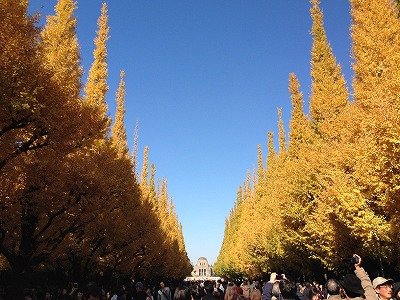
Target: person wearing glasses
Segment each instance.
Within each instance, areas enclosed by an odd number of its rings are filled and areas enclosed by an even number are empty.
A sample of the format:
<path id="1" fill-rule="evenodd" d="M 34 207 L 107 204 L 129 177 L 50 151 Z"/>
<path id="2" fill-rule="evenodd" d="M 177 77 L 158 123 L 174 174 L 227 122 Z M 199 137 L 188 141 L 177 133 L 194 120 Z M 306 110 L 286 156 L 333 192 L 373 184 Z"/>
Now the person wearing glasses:
<path id="1" fill-rule="evenodd" d="M 377 295 L 378 299 L 384 300 L 388 300 L 392 298 L 393 292 L 393 280 L 391 279 L 387 279 L 382 277 L 378 277 L 373 280 L 372 284 L 375 291 Z"/>

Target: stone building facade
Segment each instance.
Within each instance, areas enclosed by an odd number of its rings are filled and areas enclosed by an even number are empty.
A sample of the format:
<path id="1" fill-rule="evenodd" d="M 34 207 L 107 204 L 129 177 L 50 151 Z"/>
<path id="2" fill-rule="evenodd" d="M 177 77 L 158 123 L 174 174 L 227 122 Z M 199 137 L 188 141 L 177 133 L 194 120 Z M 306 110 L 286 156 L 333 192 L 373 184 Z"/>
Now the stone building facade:
<path id="1" fill-rule="evenodd" d="M 208 277 L 212 277 L 214 276 L 214 272 L 211 265 L 210 265 L 205 257 L 200 257 L 197 262 L 192 272 L 191 271 L 191 276 L 196 278 L 200 277 L 203 278 Z"/>

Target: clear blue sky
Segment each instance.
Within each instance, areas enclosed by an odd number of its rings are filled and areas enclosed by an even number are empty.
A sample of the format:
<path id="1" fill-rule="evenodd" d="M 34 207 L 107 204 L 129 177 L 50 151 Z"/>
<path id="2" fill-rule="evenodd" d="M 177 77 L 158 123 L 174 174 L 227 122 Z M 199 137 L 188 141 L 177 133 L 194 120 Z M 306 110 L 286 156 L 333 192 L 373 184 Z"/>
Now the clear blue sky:
<path id="1" fill-rule="evenodd" d="M 168 191 L 174 202 L 179 219 L 183 226 L 186 248 L 190 259 L 194 264 L 200 256 L 206 257 L 211 265 L 215 263 L 222 243 L 226 219 L 235 202 L 238 188 L 246 177 L 247 170 L 253 170 L 257 162 L 257 145 L 261 144 L 265 156 L 267 152 L 267 131 L 273 131 L 277 134 L 277 108 L 282 107 L 286 130 L 290 117 L 291 109 L 288 81 L 289 73 L 294 72 L 299 78 L 304 97 L 308 101 L 311 81 L 310 77 L 311 23 L 309 0 L 108 0 L 110 36 L 108 42 L 109 84 L 108 103 L 111 117 L 115 114 L 115 96 L 121 69 L 126 71 L 126 125 L 130 147 L 133 142 L 135 123 L 139 121 L 139 159 L 141 164 L 144 146 L 150 146 L 149 159 L 157 168 L 156 177 L 168 179 Z M 322 0 L 321 6 L 324 12 L 325 29 L 337 60 L 341 63 L 349 85 L 351 82 L 351 67 L 349 25 L 350 21 L 348 0 Z M 101 0 L 79 0 L 76 13 L 78 20 L 78 33 L 84 70 L 84 84 L 92 60 L 93 42 L 101 6 Z M 31 0 L 30 11 L 39 11 L 44 16 L 53 13 L 56 0 Z"/>

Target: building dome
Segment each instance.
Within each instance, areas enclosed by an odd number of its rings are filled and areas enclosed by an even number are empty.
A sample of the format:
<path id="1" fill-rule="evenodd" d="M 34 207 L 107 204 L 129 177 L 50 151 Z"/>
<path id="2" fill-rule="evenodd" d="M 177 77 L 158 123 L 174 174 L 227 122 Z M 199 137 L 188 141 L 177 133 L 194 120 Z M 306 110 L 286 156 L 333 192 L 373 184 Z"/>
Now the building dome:
<path id="1" fill-rule="evenodd" d="M 208 261 L 205 257 L 201 257 L 197 260 L 200 261 L 207 261 L 208 263 Z"/>

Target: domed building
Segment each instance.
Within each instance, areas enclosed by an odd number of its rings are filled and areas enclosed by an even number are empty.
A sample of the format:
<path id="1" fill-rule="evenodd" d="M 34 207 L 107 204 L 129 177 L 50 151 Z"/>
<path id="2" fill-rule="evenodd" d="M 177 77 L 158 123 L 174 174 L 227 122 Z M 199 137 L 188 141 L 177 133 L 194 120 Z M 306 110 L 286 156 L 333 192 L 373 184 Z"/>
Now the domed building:
<path id="1" fill-rule="evenodd" d="M 208 277 L 212 277 L 214 276 L 214 272 L 211 265 L 209 265 L 208 260 L 204 257 L 200 257 L 197 261 L 196 265 L 194 267 L 193 271 L 191 272 L 191 276 L 195 278 L 199 278 L 199 277 L 203 278 Z"/>

